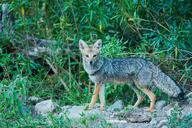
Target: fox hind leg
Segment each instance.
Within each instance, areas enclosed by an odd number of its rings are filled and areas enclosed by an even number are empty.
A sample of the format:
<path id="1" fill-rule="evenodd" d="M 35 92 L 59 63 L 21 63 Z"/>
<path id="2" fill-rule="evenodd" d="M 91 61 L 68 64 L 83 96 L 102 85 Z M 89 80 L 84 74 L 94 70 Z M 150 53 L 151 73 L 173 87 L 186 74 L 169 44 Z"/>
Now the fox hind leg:
<path id="1" fill-rule="evenodd" d="M 143 92 L 145 93 L 143 94 L 146 94 L 149 98 L 151 102 L 150 101 L 150 106 L 148 110 L 148 111 L 153 112 L 154 110 L 154 109 L 156 98 L 155 94 L 151 91 L 145 87 L 141 87 L 143 86 L 140 84 L 136 81 L 134 82 L 139 89 Z"/>
<path id="2" fill-rule="evenodd" d="M 137 87 L 136 88 L 134 84 L 132 87 L 131 87 L 136 94 L 137 98 L 137 100 L 134 105 L 134 107 L 137 107 L 143 102 L 144 98 L 143 93 L 142 95 L 141 89 L 140 91 Z"/>
<path id="3" fill-rule="evenodd" d="M 150 106 L 148 110 L 149 112 L 153 112 L 154 110 L 154 109 L 156 98 L 155 94 L 153 92 L 146 88 L 141 88 L 142 91 L 149 97 L 151 102 L 150 101 Z"/>
<path id="4" fill-rule="evenodd" d="M 137 96 L 137 101 L 135 102 L 134 107 L 138 107 L 143 101 L 144 100 L 144 96 Z"/>

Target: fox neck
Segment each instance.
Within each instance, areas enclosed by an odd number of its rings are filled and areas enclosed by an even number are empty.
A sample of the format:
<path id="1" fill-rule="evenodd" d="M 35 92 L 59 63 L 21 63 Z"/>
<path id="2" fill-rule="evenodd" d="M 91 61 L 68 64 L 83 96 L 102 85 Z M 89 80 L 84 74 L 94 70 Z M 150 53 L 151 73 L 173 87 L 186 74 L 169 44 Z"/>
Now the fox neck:
<path id="1" fill-rule="evenodd" d="M 99 59 L 95 60 L 93 64 L 87 63 L 85 59 L 83 59 L 83 65 L 86 72 L 90 75 L 95 73 L 100 70 L 101 66 L 102 67 L 104 63 L 104 58 L 97 58 Z"/>

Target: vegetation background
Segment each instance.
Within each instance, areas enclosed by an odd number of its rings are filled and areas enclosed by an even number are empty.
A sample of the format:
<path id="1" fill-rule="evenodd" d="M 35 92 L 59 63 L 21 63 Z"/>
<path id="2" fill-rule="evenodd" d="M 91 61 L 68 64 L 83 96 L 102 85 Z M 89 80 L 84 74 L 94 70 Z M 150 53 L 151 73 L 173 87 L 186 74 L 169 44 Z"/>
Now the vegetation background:
<path id="1" fill-rule="evenodd" d="M 89 80 L 87 75 L 82 66 L 81 56 L 78 47 L 78 40 L 82 39 L 91 44 L 98 39 L 103 39 L 103 45 L 102 55 L 108 57 L 124 57 L 133 56 L 142 57 L 150 60 L 161 68 L 164 72 L 170 76 L 183 88 L 188 91 L 192 91 L 192 4 L 191 0 L 32 0 L 1 0 L 0 13 L 1 15 L 0 36 L 0 127 L 24 127 L 29 126 L 33 127 L 40 126 L 48 126 L 42 117 L 33 118 L 30 111 L 30 106 L 26 99 L 30 96 L 37 96 L 46 99 L 52 99 L 60 105 L 78 105 L 88 103 L 90 99 L 93 87 Z M 106 93 L 107 105 L 118 99 L 122 99 L 126 105 L 131 104 L 135 101 L 136 96 L 128 86 L 113 86 L 107 85 Z M 165 94 L 156 89 L 155 92 L 159 99 L 164 99 L 169 100 Z M 55 121 L 55 127 L 59 126 L 63 126 L 64 122 L 50 116 L 51 119 Z M 3 4 L 8 4 L 7 15 L 3 18 Z M 150 103 L 147 99 L 144 103 Z M 38 50 L 45 51 L 39 53 Z"/>

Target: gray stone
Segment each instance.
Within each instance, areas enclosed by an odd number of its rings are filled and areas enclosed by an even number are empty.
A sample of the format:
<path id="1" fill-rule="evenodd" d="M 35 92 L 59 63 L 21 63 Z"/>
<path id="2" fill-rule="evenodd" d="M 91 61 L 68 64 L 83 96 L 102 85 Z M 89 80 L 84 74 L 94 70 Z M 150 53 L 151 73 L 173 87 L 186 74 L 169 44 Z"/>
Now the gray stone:
<path id="1" fill-rule="evenodd" d="M 71 105 L 67 105 L 62 107 L 61 108 L 62 111 L 66 111 L 70 108 L 72 108 L 72 106 Z"/>
<path id="2" fill-rule="evenodd" d="M 160 122 L 167 119 L 166 117 L 160 117 L 156 116 L 158 117 L 153 117 L 151 121 L 150 122 L 151 126 L 157 126 L 162 123 L 160 123 Z"/>
<path id="3" fill-rule="evenodd" d="M 157 101 L 155 107 L 155 109 L 160 110 L 164 107 L 165 107 L 167 103 L 165 102 L 167 101 L 162 100 L 161 101 Z"/>
<path id="4" fill-rule="evenodd" d="M 116 127 L 114 128 L 155 128 L 149 125 L 151 124 L 147 123 L 116 123 L 112 125 Z"/>
<path id="5" fill-rule="evenodd" d="M 188 98 L 192 98 L 192 92 L 191 92 L 187 94 L 186 97 Z"/>
<path id="6" fill-rule="evenodd" d="M 157 125 L 157 128 L 162 128 L 163 127 L 167 128 L 166 123 L 167 125 L 168 120 L 167 119 L 163 119 L 165 120 L 161 120 Z"/>
<path id="7" fill-rule="evenodd" d="M 71 118 L 80 118 L 82 113 L 83 113 L 84 109 L 85 109 L 84 106 L 72 106 L 72 107 L 68 109 L 68 117 Z"/>
<path id="8" fill-rule="evenodd" d="M 173 108 L 171 108 L 167 111 L 166 112 L 167 116 L 171 116 L 171 112 L 175 109 Z"/>
<path id="9" fill-rule="evenodd" d="M 99 114 L 101 113 L 99 109 L 100 108 L 95 108 L 91 110 L 85 110 L 86 107 L 84 106 L 64 106 L 60 108 L 62 108 L 62 112 L 58 115 L 60 116 L 64 114 L 66 114 L 68 118 L 73 119 L 78 119 L 82 117 L 82 115 L 86 116 L 90 116 L 95 114 Z"/>
<path id="10" fill-rule="evenodd" d="M 42 114 L 43 115 L 53 111 L 54 110 L 56 105 L 51 101 L 53 100 L 46 100 L 41 102 L 40 102 L 35 105 L 35 112 L 37 112 L 37 114 Z"/>
<path id="11" fill-rule="evenodd" d="M 111 123 L 113 127 L 124 128 L 130 128 L 134 127 L 139 128 L 167 128 L 167 116 L 170 116 L 171 111 L 177 103 L 172 103 L 165 106 L 164 101 L 158 101 L 160 102 L 156 104 L 157 110 L 153 113 L 147 111 L 148 107 L 138 108 L 134 108 L 130 107 L 127 111 L 121 109 L 124 107 L 114 107 L 116 103 L 115 104 L 111 105 L 113 109 L 109 109 L 109 110 L 104 112 L 100 112 L 99 107 L 99 106 L 94 107 L 94 109 L 89 110 L 85 110 L 86 106 L 67 106 L 61 107 L 62 109 L 62 113 L 61 111 L 60 115 L 65 113 L 66 114 L 68 118 L 73 119 L 78 122 L 81 117 L 85 118 L 87 119 L 96 114 L 98 119 L 89 122 L 88 127 L 92 128 L 99 127 L 101 122 L 105 120 L 107 123 Z M 183 115 L 190 114 L 192 111 L 192 105 L 186 104 L 181 104 L 182 114 Z M 113 108 L 120 108 L 121 111 L 114 111 L 117 110 Z"/>
<path id="12" fill-rule="evenodd" d="M 166 105 L 168 106 L 163 107 L 163 110 L 161 111 L 167 111 L 172 108 L 174 107 L 175 103 L 171 103 L 171 104 Z"/>
<path id="13" fill-rule="evenodd" d="M 137 123 L 150 122 L 151 120 L 151 116 L 139 113 L 134 113 L 136 114 L 128 114 L 130 115 L 126 117 L 126 121 L 128 122 Z"/>
<path id="14" fill-rule="evenodd" d="M 190 104 L 186 104 L 182 106 L 182 116 L 186 116 L 187 115 L 192 114 L 192 105 Z"/>
<path id="15" fill-rule="evenodd" d="M 31 97 L 27 97 L 29 98 L 27 99 L 30 103 L 35 104 L 43 99 L 40 98 L 35 96 L 29 96 Z"/>
<path id="16" fill-rule="evenodd" d="M 135 123 L 139 123 L 150 122 L 152 118 L 152 117 L 151 113 L 146 110 L 146 108 L 141 108 L 143 109 L 139 108 L 135 108 L 127 112 L 118 113 L 117 116 L 124 119 L 128 122 Z"/>
<path id="17" fill-rule="evenodd" d="M 182 117 L 181 118 L 186 115 L 192 114 L 192 105 L 190 104 L 182 104 L 180 107 L 182 115 Z M 168 115 L 166 116 L 171 116 L 171 111 L 174 110 L 174 107 L 170 108 L 169 110 L 167 110 L 166 114 Z"/>
<path id="18" fill-rule="evenodd" d="M 118 111 L 123 109 L 124 107 L 122 100 L 119 100 L 117 101 L 113 104 L 110 106 L 109 107 L 107 110 L 108 111 Z"/>
<path id="19" fill-rule="evenodd" d="M 187 101 L 190 102 L 188 103 L 192 105 L 192 92 L 191 92 L 186 95 Z"/>
<path id="20" fill-rule="evenodd" d="M 161 127 L 159 128 L 168 128 L 168 126 L 164 125 Z"/>

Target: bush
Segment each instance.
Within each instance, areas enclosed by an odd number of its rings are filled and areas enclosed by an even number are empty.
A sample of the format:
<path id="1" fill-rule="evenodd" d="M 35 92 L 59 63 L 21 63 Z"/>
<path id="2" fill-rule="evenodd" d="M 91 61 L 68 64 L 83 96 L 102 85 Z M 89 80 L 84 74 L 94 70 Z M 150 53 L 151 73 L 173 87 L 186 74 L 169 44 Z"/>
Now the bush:
<path id="1" fill-rule="evenodd" d="M 0 108 L 1 112 L 1 116 L 8 118 L 15 119 L 19 115 L 27 113 L 28 108 L 25 109 L 26 103 L 26 97 L 33 95 L 39 96 L 45 99 L 52 98 L 61 105 L 72 104 L 80 104 L 89 102 L 93 88 L 92 83 L 89 82 L 88 77 L 82 66 L 81 56 L 78 47 L 78 40 L 82 39 L 90 43 L 92 43 L 98 39 L 102 39 L 104 45 L 102 51 L 102 55 L 106 57 L 122 57 L 135 56 L 147 58 L 160 67 L 163 71 L 174 79 L 181 86 L 191 91 L 192 76 L 191 72 L 192 68 L 192 43 L 192 21 L 191 17 L 192 7 L 190 0 L 161 0 L 157 1 L 151 0 L 123 0 L 119 1 L 115 0 L 92 1 L 66 0 L 55 1 L 43 0 L 30 1 L 26 0 L 18 0 L 10 1 L 4 0 L 4 3 L 8 3 L 8 17 L 4 18 L 2 31 L 0 34 L 0 75 L 1 85 Z M 134 95 L 128 86 L 121 87 L 119 86 L 107 86 L 107 101 L 109 103 L 116 99 L 126 99 L 125 102 L 133 103 L 134 98 L 126 98 Z M 30 57 L 27 53 L 33 48 L 40 45 L 45 46 L 50 49 L 51 54 L 47 54 L 43 53 L 39 58 Z M 38 44 L 40 39 L 44 39 L 52 42 L 48 44 Z M 38 41 L 30 40 L 25 37 L 35 37 Z M 161 92 L 156 91 L 157 95 L 161 96 Z M 2 15 L 2 5 L 1 3 L 0 12 Z M 66 85 L 70 89 L 66 90 Z"/>

